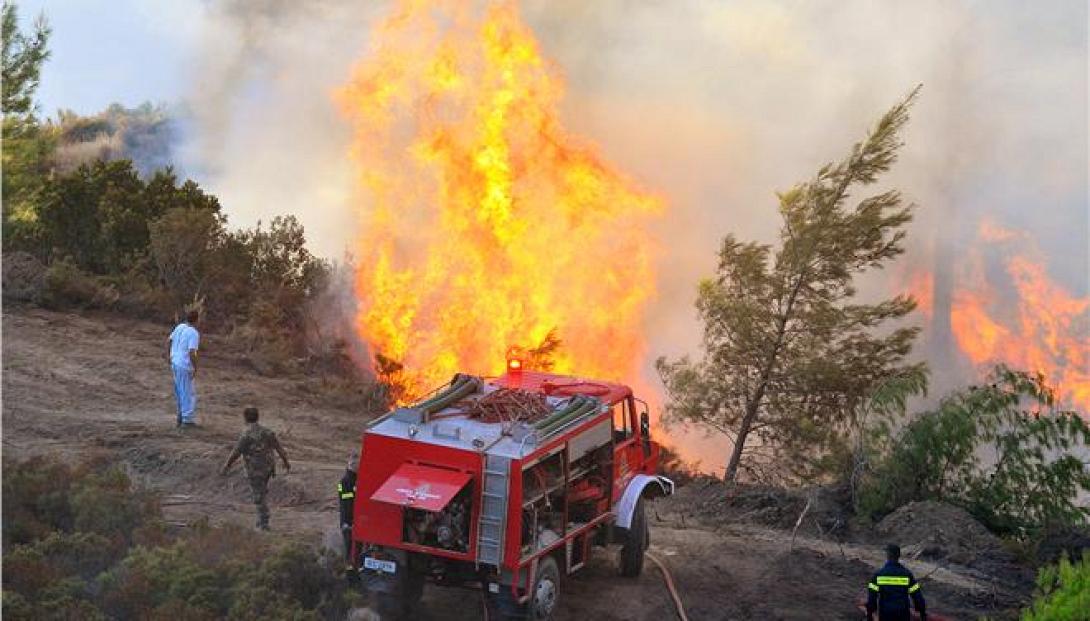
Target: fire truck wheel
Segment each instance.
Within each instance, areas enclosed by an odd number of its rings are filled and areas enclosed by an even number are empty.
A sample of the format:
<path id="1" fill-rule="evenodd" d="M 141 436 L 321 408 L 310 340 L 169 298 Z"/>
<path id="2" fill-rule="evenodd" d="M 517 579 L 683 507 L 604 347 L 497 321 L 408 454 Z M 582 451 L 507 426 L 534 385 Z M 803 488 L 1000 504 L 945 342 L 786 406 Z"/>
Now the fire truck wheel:
<path id="1" fill-rule="evenodd" d="M 558 566 L 554 557 L 547 556 L 540 559 L 532 590 L 529 604 L 528 617 L 529 621 L 546 621 L 552 618 L 560 595 L 559 587 L 560 581 Z"/>
<path id="2" fill-rule="evenodd" d="M 642 571 L 644 556 L 649 543 L 649 533 L 646 518 L 644 502 L 642 498 L 636 504 L 629 528 L 619 555 L 620 575 L 627 577 L 638 577 Z"/>

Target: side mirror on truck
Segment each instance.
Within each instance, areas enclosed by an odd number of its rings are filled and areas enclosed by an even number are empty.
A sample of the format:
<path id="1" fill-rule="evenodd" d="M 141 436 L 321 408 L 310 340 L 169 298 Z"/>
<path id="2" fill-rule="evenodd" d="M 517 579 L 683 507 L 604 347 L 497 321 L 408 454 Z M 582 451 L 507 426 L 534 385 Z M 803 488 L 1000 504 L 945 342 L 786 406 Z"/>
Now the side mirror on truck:
<path id="1" fill-rule="evenodd" d="M 650 435 L 649 414 L 644 403 L 640 416 L 640 431 L 642 440 L 642 444 L 645 457 L 649 457 L 651 453 L 651 442 Z"/>

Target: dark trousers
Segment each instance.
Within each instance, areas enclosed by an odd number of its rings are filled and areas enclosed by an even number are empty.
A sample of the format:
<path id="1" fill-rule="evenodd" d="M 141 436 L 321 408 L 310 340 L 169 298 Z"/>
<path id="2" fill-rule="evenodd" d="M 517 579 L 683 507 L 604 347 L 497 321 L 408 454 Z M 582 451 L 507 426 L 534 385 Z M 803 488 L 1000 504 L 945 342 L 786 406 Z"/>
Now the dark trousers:
<path id="1" fill-rule="evenodd" d="M 248 475 L 253 501 L 256 509 L 257 517 L 257 527 L 263 529 L 268 529 L 270 513 L 267 503 L 268 482 L 271 477 L 271 473 L 258 473 Z"/>
<path id="2" fill-rule="evenodd" d="M 346 562 L 352 563 L 352 528 L 351 524 L 342 524 L 341 527 L 345 550 L 345 554 Z"/>

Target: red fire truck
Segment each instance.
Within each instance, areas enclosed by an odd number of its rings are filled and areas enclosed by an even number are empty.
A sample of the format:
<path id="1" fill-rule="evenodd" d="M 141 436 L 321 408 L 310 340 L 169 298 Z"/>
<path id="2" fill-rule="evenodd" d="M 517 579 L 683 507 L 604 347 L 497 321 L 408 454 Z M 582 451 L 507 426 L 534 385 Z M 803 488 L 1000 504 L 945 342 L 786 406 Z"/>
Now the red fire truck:
<path id="1" fill-rule="evenodd" d="M 643 498 L 673 493 L 673 482 L 655 474 L 661 448 L 650 438 L 647 407 L 626 385 L 524 370 L 517 359 L 511 359 L 506 374 L 490 380 L 461 374 L 429 397 L 409 407 L 397 408 L 369 425 L 363 434 L 354 509 L 352 556 L 362 586 L 375 595 L 384 614 L 411 616 L 426 583 L 482 590 L 491 620 L 510 618 L 550 619 L 560 596 L 560 577 L 584 567 L 593 545 L 619 544 L 619 570 L 626 577 L 640 574 L 649 538 Z"/>

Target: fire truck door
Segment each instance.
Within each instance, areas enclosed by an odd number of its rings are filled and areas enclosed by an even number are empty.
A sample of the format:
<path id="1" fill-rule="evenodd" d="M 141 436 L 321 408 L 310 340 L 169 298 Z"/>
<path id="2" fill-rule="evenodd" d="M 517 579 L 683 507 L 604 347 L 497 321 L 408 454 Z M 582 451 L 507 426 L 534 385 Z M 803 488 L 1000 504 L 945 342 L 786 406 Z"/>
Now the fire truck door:
<path id="1" fill-rule="evenodd" d="M 614 479 L 616 483 L 614 490 L 615 496 L 619 495 L 633 475 L 641 470 L 643 459 L 636 432 L 636 421 L 632 401 L 630 397 L 617 403 L 613 406 L 614 418 Z"/>

